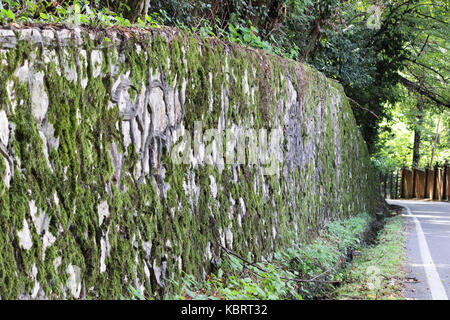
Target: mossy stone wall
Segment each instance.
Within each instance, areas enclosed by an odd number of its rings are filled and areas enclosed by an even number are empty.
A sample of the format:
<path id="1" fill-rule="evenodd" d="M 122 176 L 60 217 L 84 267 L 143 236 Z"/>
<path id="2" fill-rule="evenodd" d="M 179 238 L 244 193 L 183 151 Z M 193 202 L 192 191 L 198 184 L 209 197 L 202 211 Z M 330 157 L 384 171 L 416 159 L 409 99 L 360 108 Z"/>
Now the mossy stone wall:
<path id="1" fill-rule="evenodd" d="M 184 272 L 203 278 L 221 264 L 221 245 L 252 259 L 271 258 L 272 253 L 284 247 L 309 241 L 327 221 L 373 211 L 375 203 L 373 177 L 368 152 L 341 86 L 308 67 L 261 52 L 211 39 L 201 39 L 172 29 L 122 32 L 115 30 L 54 29 L 45 27 L 16 30 L 0 29 L 0 295 L 1 299 L 28 298 L 119 298 L 129 284 L 151 296 L 160 298 L 173 291 Z M 269 145 L 269 154 L 259 149 L 256 156 L 245 150 L 245 163 L 230 163 L 217 156 L 220 145 L 211 142 L 221 132 L 252 132 L 265 129 L 270 134 L 280 129 L 282 138 Z M 180 161 L 176 160 L 177 150 L 186 145 L 193 148 Z M 222 147 L 241 145 L 241 141 L 232 135 Z M 268 171 L 264 161 L 267 157 L 281 164 Z M 197 129 L 200 122 L 203 134 L 180 142 Z"/>

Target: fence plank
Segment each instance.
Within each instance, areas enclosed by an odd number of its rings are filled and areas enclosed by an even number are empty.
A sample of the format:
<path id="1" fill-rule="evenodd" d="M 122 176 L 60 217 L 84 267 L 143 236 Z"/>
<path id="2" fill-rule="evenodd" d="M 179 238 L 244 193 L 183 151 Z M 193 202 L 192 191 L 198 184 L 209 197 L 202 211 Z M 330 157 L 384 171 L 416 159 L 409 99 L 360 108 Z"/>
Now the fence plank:
<path id="1" fill-rule="evenodd" d="M 443 181 L 442 186 L 443 184 L 442 196 L 442 200 L 445 200 L 450 201 L 450 177 L 449 166 L 446 162 L 443 168 Z"/>
<path id="2" fill-rule="evenodd" d="M 419 169 L 415 169 L 415 176 L 414 193 L 414 197 L 417 198 L 424 198 L 425 194 L 425 173 L 424 171 Z"/>
<path id="3" fill-rule="evenodd" d="M 423 170 L 416 168 L 410 169 L 402 167 L 400 171 L 400 198 L 407 199 L 411 198 L 428 199 L 444 201 L 450 201 L 450 166 L 447 162 L 441 167 L 437 164 L 432 168 L 427 167 Z M 399 170 L 397 170 L 397 174 L 395 186 L 393 180 L 393 172 L 390 173 L 390 195 L 393 199 L 397 197 L 398 180 Z M 386 196 L 387 173 L 384 177 L 384 182 L 385 194 Z"/>

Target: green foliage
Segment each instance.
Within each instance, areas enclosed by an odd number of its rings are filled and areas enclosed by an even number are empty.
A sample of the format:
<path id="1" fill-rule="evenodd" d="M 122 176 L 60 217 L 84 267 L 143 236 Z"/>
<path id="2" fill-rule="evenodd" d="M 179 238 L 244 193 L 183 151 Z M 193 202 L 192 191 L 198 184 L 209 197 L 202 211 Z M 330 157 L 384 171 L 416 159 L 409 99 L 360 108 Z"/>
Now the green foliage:
<path id="1" fill-rule="evenodd" d="M 16 19 L 15 13 L 11 10 L 21 5 L 16 1 L 12 1 L 8 0 L 7 1 L 3 0 L 4 1 L 0 1 L 0 23 L 14 22 Z M 5 6 L 4 6 L 2 2 L 5 2 Z"/>
<path id="2" fill-rule="evenodd" d="M 186 276 L 183 281 L 182 291 L 183 295 L 174 297 L 184 299 L 231 299 L 235 300 L 252 299 L 268 300 L 281 299 L 302 299 L 301 295 L 297 293 L 295 285 L 291 282 L 287 282 L 280 277 L 290 274 L 287 272 L 281 272 L 271 265 L 267 266 L 267 272 L 262 272 L 252 266 L 244 267 L 238 259 L 229 255 L 224 264 L 224 269 L 220 269 L 217 275 L 213 274 L 209 276 L 207 281 L 203 283 L 199 283 L 192 276 Z M 222 270 L 229 270 L 226 273 Z"/>
<path id="3" fill-rule="evenodd" d="M 345 266 L 345 259 L 349 251 L 359 247 L 363 234 L 372 218 L 365 213 L 359 216 L 339 221 L 330 222 L 322 233 L 313 243 L 300 247 L 295 244 L 290 248 L 275 253 L 272 262 L 264 261 L 250 265 L 238 258 L 230 254 L 226 254 L 223 262 L 216 274 L 207 275 L 207 281 L 201 282 L 197 281 L 193 276 L 185 274 L 182 284 L 178 284 L 181 294 L 169 297 L 173 299 L 305 299 L 310 299 L 324 294 L 333 288 L 330 284 L 319 284 L 312 282 L 297 282 L 289 279 L 316 279 L 339 280 L 341 276 L 341 271 Z"/>
<path id="4" fill-rule="evenodd" d="M 55 23 L 81 25 L 85 25 L 107 27 L 118 25 L 126 27 L 132 26 L 129 20 L 105 7 L 99 9 L 90 6 L 90 1 L 69 1 L 60 3 L 52 1 L 19 1 L 3 0 L 4 7 L 0 12 L 0 22 L 5 23 L 17 21 L 23 23 Z"/>
<path id="5" fill-rule="evenodd" d="M 143 294 L 142 294 L 135 288 L 131 285 L 130 284 L 127 288 L 128 292 L 128 297 L 123 297 L 125 296 L 121 295 L 120 300 L 147 300 L 144 296 Z"/>
<path id="6" fill-rule="evenodd" d="M 396 76 L 404 85 L 392 85 L 388 88 L 394 98 L 383 106 L 383 116 L 377 131 L 378 137 L 372 158 L 376 166 L 383 171 L 390 171 L 403 166 L 411 167 L 414 153 L 417 157 L 413 161 L 420 167 L 424 167 L 430 164 L 437 126 L 439 121 L 439 133 L 433 162 L 442 163 L 450 158 L 449 128 L 448 111 L 446 107 L 450 106 L 449 86 L 450 72 L 447 54 L 449 48 L 448 35 L 450 31 L 449 24 L 449 7 L 448 2 L 438 1 L 433 2 L 421 1 L 414 1 L 415 6 L 398 7 L 397 14 L 403 12 L 403 16 L 396 18 L 399 20 L 395 25 L 398 31 L 404 34 L 406 40 L 403 45 L 405 63 Z M 416 147 L 414 152 L 414 137 L 416 137 Z"/>
<path id="7" fill-rule="evenodd" d="M 423 168 L 429 165 L 432 157 L 433 147 L 436 137 L 436 132 L 438 121 L 439 123 L 438 138 L 436 142 L 436 147 L 433 162 L 441 164 L 450 159 L 450 111 L 445 111 L 437 114 L 431 110 L 418 111 L 415 107 L 417 97 L 400 88 L 399 91 L 404 93 L 403 100 L 389 107 L 390 113 L 389 118 L 385 118 L 381 124 L 379 135 L 379 139 L 376 146 L 376 151 L 372 156 L 372 160 L 374 164 L 380 171 L 389 172 L 398 169 L 403 166 L 411 167 L 412 156 L 413 152 L 414 131 L 418 129 L 421 133 L 420 159 L 418 166 Z M 422 121 L 418 122 L 417 118 L 418 114 L 422 117 Z"/>

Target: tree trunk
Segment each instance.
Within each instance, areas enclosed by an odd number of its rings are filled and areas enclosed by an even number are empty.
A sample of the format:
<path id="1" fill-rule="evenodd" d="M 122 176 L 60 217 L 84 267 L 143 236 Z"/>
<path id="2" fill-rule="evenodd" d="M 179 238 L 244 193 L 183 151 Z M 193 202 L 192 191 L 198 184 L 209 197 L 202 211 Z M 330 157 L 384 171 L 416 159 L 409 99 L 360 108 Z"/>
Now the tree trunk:
<path id="1" fill-rule="evenodd" d="M 413 153 L 412 164 L 412 168 L 417 168 L 420 160 L 420 153 L 421 133 L 421 129 L 423 121 L 423 114 L 422 116 L 423 108 L 422 103 L 419 98 L 419 100 L 417 103 L 417 108 L 419 112 L 419 113 L 416 117 L 416 122 L 414 130 L 414 136 Z"/>
<path id="2" fill-rule="evenodd" d="M 430 163 L 430 167 L 432 167 L 435 153 L 436 146 L 439 134 L 439 129 L 440 119 L 438 119 L 436 130 L 435 138 L 434 141 L 432 150 L 432 154 Z"/>
<path id="3" fill-rule="evenodd" d="M 412 166 L 413 168 L 417 167 L 420 159 L 420 140 L 421 138 L 420 131 L 417 127 L 414 131 L 414 138 L 413 153 Z"/>
<path id="4" fill-rule="evenodd" d="M 306 62 L 307 59 L 309 54 L 316 45 L 318 40 L 320 39 L 321 31 L 321 24 L 320 20 L 316 20 L 314 23 L 314 27 L 309 36 L 309 41 L 304 51 L 301 55 L 300 60 L 302 62 Z"/>

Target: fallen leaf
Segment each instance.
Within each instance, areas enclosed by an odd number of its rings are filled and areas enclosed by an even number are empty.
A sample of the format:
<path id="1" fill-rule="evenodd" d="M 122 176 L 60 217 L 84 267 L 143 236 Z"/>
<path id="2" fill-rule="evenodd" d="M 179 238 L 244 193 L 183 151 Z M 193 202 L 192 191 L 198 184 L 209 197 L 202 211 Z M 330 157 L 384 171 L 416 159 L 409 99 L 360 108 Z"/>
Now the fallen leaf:
<path id="1" fill-rule="evenodd" d="M 406 278 L 405 278 L 404 282 L 411 283 L 417 283 L 421 281 L 414 277 L 408 277 Z"/>

